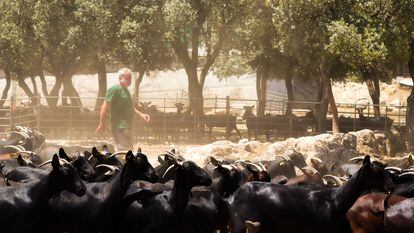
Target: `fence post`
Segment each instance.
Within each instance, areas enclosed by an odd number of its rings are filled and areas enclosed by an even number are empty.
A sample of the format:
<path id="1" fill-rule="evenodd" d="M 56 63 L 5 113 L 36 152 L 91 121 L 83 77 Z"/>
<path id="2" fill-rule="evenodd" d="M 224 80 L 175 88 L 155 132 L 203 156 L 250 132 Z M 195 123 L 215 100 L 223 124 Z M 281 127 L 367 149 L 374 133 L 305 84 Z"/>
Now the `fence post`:
<path id="1" fill-rule="evenodd" d="M 229 120 L 230 114 L 229 116 L 230 112 L 230 100 L 229 96 L 226 96 L 226 140 L 229 140 L 230 134 Z"/>
<path id="2" fill-rule="evenodd" d="M 401 126 L 401 111 L 402 107 L 401 102 L 400 100 L 399 106 L 398 121 L 398 125 Z"/>
<path id="3" fill-rule="evenodd" d="M 368 103 L 368 119 L 370 116 L 370 103 Z"/>
<path id="4" fill-rule="evenodd" d="M 354 130 L 353 130 L 355 133 L 356 129 L 356 104 L 354 104 L 354 123 L 353 121 L 354 125 L 353 123 L 354 127 L 353 126 Z"/>
<path id="5" fill-rule="evenodd" d="M 387 131 L 387 122 L 388 110 L 388 106 L 385 106 L 385 131 Z"/>
<path id="6" fill-rule="evenodd" d="M 14 98 L 15 97 L 11 96 L 10 101 L 10 124 L 9 122 L 10 126 L 9 129 L 10 131 L 13 126 L 13 117 L 14 113 L 13 115 L 14 111 Z"/>
<path id="7" fill-rule="evenodd" d="M 257 111 L 256 114 L 257 118 L 256 116 L 255 123 L 255 140 L 257 140 L 258 127 L 259 115 L 258 113 L 260 112 Z M 257 100 L 256 103 L 257 109 L 258 110 L 259 100 Z"/>
<path id="8" fill-rule="evenodd" d="M 41 102 L 40 94 L 38 94 L 37 97 L 36 113 L 36 127 L 39 132 L 40 132 L 40 113 L 41 105 L 40 100 Z"/>
<path id="9" fill-rule="evenodd" d="M 271 100 L 266 102 L 269 104 L 269 108 L 268 111 L 269 109 L 269 114 L 272 114 L 272 109 L 273 101 Z"/>
<path id="10" fill-rule="evenodd" d="M 166 127 L 166 100 L 164 97 L 163 102 L 163 107 L 164 111 L 163 116 L 163 136 L 164 140 L 167 140 Z"/>
<path id="11" fill-rule="evenodd" d="M 196 143 L 197 131 L 196 115 L 196 113 L 195 115 L 193 111 L 193 140 L 194 144 Z"/>
<path id="12" fill-rule="evenodd" d="M 289 137 L 293 136 L 292 135 L 292 128 L 293 130 L 292 125 L 292 119 L 293 111 L 290 115 L 289 113 Z M 292 104 L 290 103 L 289 103 L 290 105 Z"/>
<path id="13" fill-rule="evenodd" d="M 70 107 L 69 116 L 69 145 L 72 146 L 72 135 L 73 137 L 72 132 L 73 134 L 72 127 L 73 126 L 72 119 L 73 121 L 72 116 L 72 107 Z"/>
<path id="14" fill-rule="evenodd" d="M 215 97 L 215 115 L 217 112 L 217 94 Z"/>

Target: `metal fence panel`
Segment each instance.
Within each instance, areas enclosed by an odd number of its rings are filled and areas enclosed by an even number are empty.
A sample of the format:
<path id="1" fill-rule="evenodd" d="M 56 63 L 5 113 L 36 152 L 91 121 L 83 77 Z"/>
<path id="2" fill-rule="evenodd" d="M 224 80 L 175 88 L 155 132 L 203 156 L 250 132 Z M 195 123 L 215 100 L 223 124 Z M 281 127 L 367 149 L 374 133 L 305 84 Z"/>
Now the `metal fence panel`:
<path id="1" fill-rule="evenodd" d="M 187 104 L 188 98 L 179 98 L 142 98 L 135 100 L 147 105 L 147 111 L 151 116 L 151 120 L 148 124 L 137 118 L 134 118 L 134 136 L 137 140 L 158 141 L 183 141 L 191 143 L 202 140 L 208 141 L 222 139 L 228 139 L 239 140 L 239 131 L 242 138 L 247 138 L 248 130 L 246 123 L 246 119 L 242 119 L 244 112 L 244 106 L 252 106 L 257 107 L 258 101 L 254 99 L 212 98 L 204 98 L 204 116 L 199 117 L 186 113 L 186 108 L 177 113 L 176 103 Z M 105 135 L 99 136 L 94 133 L 99 123 L 99 112 L 94 110 L 92 106 L 82 107 L 84 106 L 62 105 L 52 108 L 47 107 L 47 102 L 45 98 L 36 97 L 36 98 L 23 98 L 7 101 L 4 108 L 0 110 L 0 135 L 7 135 L 9 129 L 14 125 L 20 125 L 37 129 L 48 138 L 69 140 L 69 143 L 100 139 L 110 139 L 109 123 Z M 305 108 L 293 108 L 293 116 L 282 116 L 289 102 L 285 100 L 267 102 L 265 112 L 271 114 L 273 120 L 264 120 L 264 118 L 256 118 L 255 128 L 259 131 L 266 131 L 261 129 L 268 126 L 275 128 L 270 131 L 273 138 L 284 138 L 292 136 L 301 136 L 315 134 L 314 127 L 310 118 L 306 118 L 309 110 Z M 337 103 L 343 131 L 354 131 L 362 129 L 367 126 L 362 124 L 356 109 L 362 105 L 347 104 Z M 386 106 L 380 106 L 382 120 L 388 117 L 392 119 L 394 125 L 405 126 L 405 106 L 390 107 Z M 374 110 L 372 105 L 365 105 L 364 116 L 372 119 Z M 374 129 L 385 130 L 391 127 L 388 122 L 380 120 Z M 293 101 L 292 106 L 314 106 L 320 103 Z M 81 98 L 82 102 L 92 103 L 96 98 Z M 305 124 L 306 130 L 298 132 L 298 123 Z M 266 132 L 254 132 L 264 141 Z M 328 112 L 328 124 L 331 116 Z M 140 103 L 136 107 L 143 107 Z"/>

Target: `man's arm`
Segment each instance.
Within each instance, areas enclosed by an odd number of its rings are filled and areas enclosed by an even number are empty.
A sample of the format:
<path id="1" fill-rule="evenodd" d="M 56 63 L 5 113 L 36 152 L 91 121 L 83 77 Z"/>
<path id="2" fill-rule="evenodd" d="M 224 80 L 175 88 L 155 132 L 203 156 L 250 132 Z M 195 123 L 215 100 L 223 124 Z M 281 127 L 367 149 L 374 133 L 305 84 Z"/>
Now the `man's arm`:
<path id="1" fill-rule="evenodd" d="M 96 129 L 96 133 L 103 133 L 105 130 L 105 124 L 107 115 L 111 107 L 111 103 L 104 101 L 102 107 L 101 106 L 100 116 L 100 120 L 98 128 Z"/>
<path id="2" fill-rule="evenodd" d="M 135 108 L 134 109 L 135 113 L 143 119 L 144 121 L 149 122 L 150 120 L 150 116 L 147 114 L 142 113 L 142 112 Z"/>

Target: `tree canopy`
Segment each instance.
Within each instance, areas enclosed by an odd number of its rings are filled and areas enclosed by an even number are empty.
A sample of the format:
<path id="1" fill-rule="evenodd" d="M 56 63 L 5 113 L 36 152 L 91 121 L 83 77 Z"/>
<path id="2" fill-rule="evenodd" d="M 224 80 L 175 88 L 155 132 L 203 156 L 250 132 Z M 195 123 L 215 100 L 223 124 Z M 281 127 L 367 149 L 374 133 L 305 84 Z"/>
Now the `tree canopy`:
<path id="1" fill-rule="evenodd" d="M 161 0 L 145 1 L 75 0 L 56 1 L 46 0 L 12 1 L 0 0 L 0 68 L 4 70 L 8 81 L 3 93 L 7 93 L 11 78 L 15 79 L 30 97 L 38 94 L 34 79 L 38 75 L 44 85 L 43 71 L 47 71 L 56 77 L 55 87 L 49 92 L 42 84 L 43 95 L 58 96 L 63 86 L 62 96 L 71 96 L 71 104 L 82 106 L 80 98 L 72 82 L 72 76 L 78 72 L 98 73 L 100 100 L 106 93 L 106 65 L 111 64 L 129 66 L 138 71 L 137 90 L 145 72 L 160 69 L 185 68 L 188 80 L 189 105 L 195 114 L 203 114 L 203 88 L 208 73 L 214 70 L 220 77 L 256 71 L 260 114 L 264 113 L 266 80 L 273 78 L 285 79 L 288 90 L 292 77 L 311 79 L 320 84 L 319 93 L 319 104 L 314 113 L 322 118 L 326 114 L 328 101 L 335 119 L 335 102 L 331 88 L 331 81 L 346 81 L 353 76 L 366 83 L 374 104 L 379 105 L 379 81 L 386 81 L 393 75 L 410 71 L 414 78 L 414 21 L 414 3 L 409 0 L 365 0 L 343 1 L 319 0 L 306 1 L 296 0 L 267 0 L 257 1 L 235 0 L 231 1 L 223 0 L 206 1 L 198 0 Z M 57 106 L 57 99 L 49 99 L 49 106 Z M 34 85 L 32 89 L 25 82 L 30 77 Z M 294 96 L 288 95 L 289 100 L 294 100 Z M 102 102 L 97 101 L 96 110 Z M 376 115 L 381 114 L 377 108 Z"/>

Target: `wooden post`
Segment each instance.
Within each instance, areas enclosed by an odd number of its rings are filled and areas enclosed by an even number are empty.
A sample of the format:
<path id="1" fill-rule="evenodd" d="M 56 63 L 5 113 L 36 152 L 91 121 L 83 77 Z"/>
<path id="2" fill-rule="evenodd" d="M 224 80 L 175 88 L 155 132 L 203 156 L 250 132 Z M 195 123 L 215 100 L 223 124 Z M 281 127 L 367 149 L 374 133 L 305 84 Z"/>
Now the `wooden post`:
<path id="1" fill-rule="evenodd" d="M 388 125 L 387 127 L 387 122 L 388 110 L 388 106 L 385 106 L 385 131 L 387 131 Z M 391 127 L 390 125 L 389 127 Z"/>
<path id="2" fill-rule="evenodd" d="M 12 88 L 11 92 L 12 92 L 10 100 L 10 125 L 9 129 L 10 131 L 14 124 L 13 118 L 14 116 L 15 101 L 16 99 L 16 80 L 13 80 L 12 78 Z"/>
<path id="3" fill-rule="evenodd" d="M 356 129 L 356 104 L 354 104 L 354 120 L 353 124 L 354 122 L 354 128 L 353 126 L 354 130 L 353 130 L 355 133 Z"/>
<path id="4" fill-rule="evenodd" d="M 267 103 L 269 104 L 269 108 L 268 111 L 269 109 L 269 114 L 273 113 L 272 112 L 272 110 L 273 100 L 268 101 L 267 99 Z"/>
<path id="5" fill-rule="evenodd" d="M 196 118 L 196 114 L 193 113 L 193 140 L 194 144 L 196 143 L 197 133 L 197 127 Z"/>
<path id="6" fill-rule="evenodd" d="M 229 96 L 226 96 L 226 139 L 229 140 L 230 134 L 229 122 L 230 114 L 230 100 Z"/>
<path id="7" fill-rule="evenodd" d="M 401 110 L 402 106 L 401 105 L 401 101 L 399 105 L 398 121 L 398 125 L 401 126 Z"/>
<path id="8" fill-rule="evenodd" d="M 10 131 L 13 126 L 13 122 L 14 108 L 14 98 L 15 97 L 11 96 L 10 101 L 10 107 L 9 111 L 10 111 L 9 117 L 10 115 L 9 124 L 9 129 Z"/>
<path id="9" fill-rule="evenodd" d="M 258 126 L 258 122 L 259 118 L 258 111 L 256 115 L 255 126 L 255 140 L 257 140 Z M 257 100 L 256 105 L 258 109 L 259 100 Z"/>
<path id="10" fill-rule="evenodd" d="M 217 94 L 215 97 L 215 108 L 214 106 L 215 110 L 215 115 L 217 112 Z"/>
<path id="11" fill-rule="evenodd" d="M 40 111 L 41 107 L 40 100 L 41 102 L 40 94 L 38 94 L 37 97 L 37 104 L 35 108 L 36 114 L 36 128 L 39 132 L 40 130 Z"/>
<path id="12" fill-rule="evenodd" d="M 369 119 L 370 115 L 370 103 L 368 103 L 368 116 L 367 116 Z"/>
<path id="13" fill-rule="evenodd" d="M 292 135 L 292 129 L 293 131 L 292 123 L 292 119 L 293 111 L 290 115 L 289 113 L 289 137 L 293 136 Z M 287 103 L 290 105 L 291 107 L 291 103 Z"/>
<path id="14" fill-rule="evenodd" d="M 69 118 L 69 145 L 72 146 L 72 135 L 73 137 L 72 132 L 73 134 L 72 128 L 73 124 L 72 123 L 73 118 L 72 120 L 72 107 L 70 107 Z"/>
<path id="15" fill-rule="evenodd" d="M 166 127 L 166 100 L 164 97 L 163 102 L 163 107 L 164 111 L 163 118 L 163 136 L 165 140 L 167 140 Z"/>

